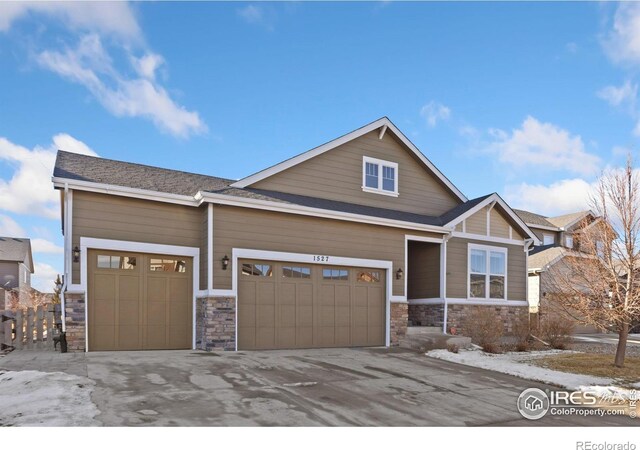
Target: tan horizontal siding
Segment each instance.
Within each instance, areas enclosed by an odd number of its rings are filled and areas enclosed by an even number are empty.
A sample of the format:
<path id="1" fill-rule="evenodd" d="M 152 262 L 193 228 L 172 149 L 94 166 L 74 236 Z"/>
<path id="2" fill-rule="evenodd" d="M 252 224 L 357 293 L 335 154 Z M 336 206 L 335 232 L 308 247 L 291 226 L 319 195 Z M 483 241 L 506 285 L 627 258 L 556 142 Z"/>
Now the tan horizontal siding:
<path id="1" fill-rule="evenodd" d="M 80 246 L 80 237 L 86 237 L 192 247 L 202 248 L 202 209 L 207 209 L 109 195 L 79 191 L 74 191 L 73 204 L 73 227 L 72 246 Z M 74 263 L 72 273 L 73 283 L 79 283 L 79 263 Z"/>
<path id="2" fill-rule="evenodd" d="M 468 233 L 486 236 L 487 232 L 487 212 L 486 208 L 483 208 L 471 216 L 466 219 L 466 233 Z"/>
<path id="3" fill-rule="evenodd" d="M 216 205 L 214 209 L 213 229 L 214 233 L 214 289 L 230 289 L 232 285 L 232 269 L 223 270 L 220 262 L 225 255 L 231 257 L 233 248 L 239 248 L 285 252 L 323 255 L 392 261 L 394 273 L 399 267 L 406 271 L 404 264 L 405 230 L 371 225 L 249 209 Z M 394 276 L 393 285 L 393 295 L 404 295 L 404 279 L 396 280 Z M 438 235 L 411 231 L 412 235 L 439 237 Z"/>
<path id="4" fill-rule="evenodd" d="M 523 246 L 494 243 L 466 239 L 452 238 L 447 242 L 447 267 L 446 294 L 448 298 L 467 298 L 468 294 L 467 289 L 468 265 L 468 243 L 508 248 L 507 263 L 507 298 L 510 300 L 526 300 L 526 278 L 527 274 L 526 269 L 526 258 Z"/>
<path id="5" fill-rule="evenodd" d="M 490 235 L 494 237 L 509 238 L 509 231 L 510 225 L 501 212 L 500 212 L 494 207 L 490 213 Z M 518 238 L 517 233 L 514 236 L 514 238 Z"/>
<path id="6" fill-rule="evenodd" d="M 390 134 L 386 134 L 382 140 L 378 139 L 377 130 L 252 185 L 257 188 L 317 197 L 365 205 L 438 216 L 456 206 L 460 201 L 452 194 L 398 142 Z M 391 197 L 362 191 L 362 168 L 363 156 L 367 156 L 398 163 L 399 197 Z"/>

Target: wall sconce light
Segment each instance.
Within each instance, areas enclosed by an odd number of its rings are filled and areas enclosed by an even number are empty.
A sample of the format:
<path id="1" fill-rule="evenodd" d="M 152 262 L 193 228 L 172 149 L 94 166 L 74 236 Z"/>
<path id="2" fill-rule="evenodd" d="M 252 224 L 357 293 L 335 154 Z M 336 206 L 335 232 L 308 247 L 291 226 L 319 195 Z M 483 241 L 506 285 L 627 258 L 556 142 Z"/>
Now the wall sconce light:
<path id="1" fill-rule="evenodd" d="M 396 279 L 398 280 L 402 279 L 403 273 L 403 271 L 400 267 L 396 272 Z"/>
<path id="2" fill-rule="evenodd" d="M 226 254 L 222 259 L 222 266 L 223 270 L 227 270 L 229 263 L 229 258 Z"/>
<path id="3" fill-rule="evenodd" d="M 74 263 L 78 263 L 80 259 L 80 250 L 77 245 L 73 249 L 72 255 L 73 257 L 73 261 Z"/>

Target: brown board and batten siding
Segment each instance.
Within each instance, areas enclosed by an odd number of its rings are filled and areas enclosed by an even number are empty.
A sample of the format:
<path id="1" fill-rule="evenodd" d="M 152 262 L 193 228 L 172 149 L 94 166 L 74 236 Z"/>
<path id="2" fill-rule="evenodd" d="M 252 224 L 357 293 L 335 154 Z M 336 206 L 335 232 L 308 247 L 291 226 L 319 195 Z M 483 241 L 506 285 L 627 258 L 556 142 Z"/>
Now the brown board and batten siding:
<path id="1" fill-rule="evenodd" d="M 72 246 L 80 246 L 80 237 L 86 237 L 201 248 L 203 217 L 203 207 L 199 208 L 187 206 L 80 191 L 74 191 L 73 203 Z M 74 262 L 72 276 L 74 283 L 80 283 L 80 264 Z M 201 259 L 200 263 L 206 265 L 206 259 Z"/>
<path id="2" fill-rule="evenodd" d="M 519 227 L 501 211 L 496 207 L 492 208 L 489 214 L 489 227 L 487 227 L 487 207 L 483 207 L 477 212 L 466 219 L 465 230 L 466 233 L 486 236 L 488 231 L 490 236 L 506 239 L 524 239 L 523 235 L 518 231 Z M 512 227 L 512 233 L 510 236 L 509 228 Z M 457 225 L 455 231 L 461 231 Z"/>
<path id="3" fill-rule="evenodd" d="M 468 298 L 467 285 L 468 287 L 468 243 L 489 246 L 508 248 L 507 263 L 507 300 L 527 300 L 526 283 L 526 256 L 523 245 L 508 245 L 478 240 L 474 240 L 458 238 L 451 238 L 447 243 L 447 265 L 446 292 L 447 298 Z"/>
<path id="4" fill-rule="evenodd" d="M 439 216 L 462 202 L 453 194 L 412 155 L 407 149 L 388 133 L 380 140 L 378 131 L 373 131 L 356 139 L 251 185 L 255 188 L 302 195 L 421 214 Z M 363 156 L 398 163 L 398 186 L 399 196 L 395 197 L 362 191 Z"/>
<path id="5" fill-rule="evenodd" d="M 231 257 L 233 248 L 238 248 L 318 255 L 326 255 L 344 257 L 393 261 L 393 272 L 400 268 L 406 271 L 404 258 L 405 234 L 419 235 L 427 237 L 440 238 L 440 235 L 380 226 L 251 209 L 216 205 L 213 213 L 214 245 L 214 289 L 230 289 L 232 285 L 232 269 L 223 270 L 220 262 L 225 255 Z M 404 296 L 404 278 L 398 280 L 393 276 L 393 295 Z"/>

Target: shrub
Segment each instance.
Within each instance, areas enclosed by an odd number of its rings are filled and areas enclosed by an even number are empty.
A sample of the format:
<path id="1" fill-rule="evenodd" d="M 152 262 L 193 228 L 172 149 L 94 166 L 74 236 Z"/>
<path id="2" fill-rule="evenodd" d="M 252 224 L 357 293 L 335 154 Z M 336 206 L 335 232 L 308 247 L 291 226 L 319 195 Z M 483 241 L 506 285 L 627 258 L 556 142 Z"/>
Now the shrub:
<path id="1" fill-rule="evenodd" d="M 464 326 L 465 334 L 471 337 L 473 343 L 478 344 L 486 353 L 499 353 L 501 339 L 503 335 L 503 324 L 500 318 L 492 308 L 477 308 L 466 318 Z"/>
<path id="2" fill-rule="evenodd" d="M 540 331 L 543 339 L 554 349 L 566 349 L 571 340 L 575 326 L 573 321 L 559 315 L 547 315 L 541 322 Z"/>
<path id="3" fill-rule="evenodd" d="M 529 318 L 526 316 L 520 316 L 514 323 L 511 335 L 514 339 L 514 347 L 515 351 L 520 352 L 524 352 L 530 350 L 530 327 Z"/>

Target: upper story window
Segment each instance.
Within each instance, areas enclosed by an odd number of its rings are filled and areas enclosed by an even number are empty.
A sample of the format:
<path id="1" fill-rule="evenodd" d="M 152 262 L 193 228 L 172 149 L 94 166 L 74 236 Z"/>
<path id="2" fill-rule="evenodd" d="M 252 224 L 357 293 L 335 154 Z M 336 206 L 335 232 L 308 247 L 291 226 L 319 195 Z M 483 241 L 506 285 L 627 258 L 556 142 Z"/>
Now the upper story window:
<path id="1" fill-rule="evenodd" d="M 362 187 L 363 191 L 376 193 L 393 196 L 398 196 L 398 163 L 363 156 L 363 183 Z"/>
<path id="2" fill-rule="evenodd" d="M 550 245 L 554 244 L 554 235 L 545 233 L 544 235 L 543 233 L 543 245 Z"/>
<path id="3" fill-rule="evenodd" d="M 573 236 L 569 235 L 568 234 L 565 238 L 566 247 L 570 248 L 572 249 L 574 245 Z"/>

